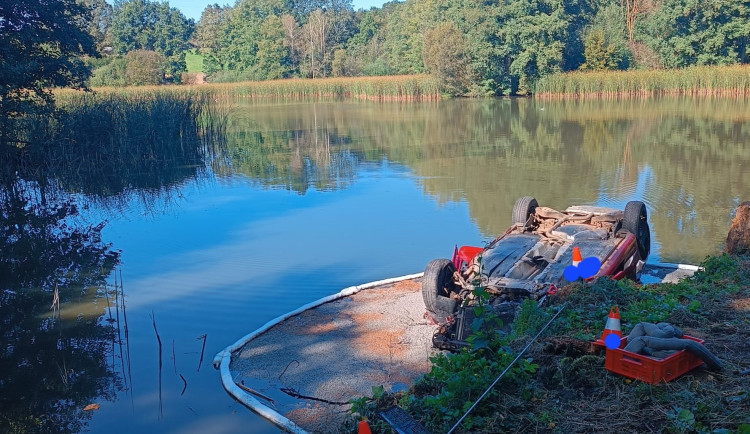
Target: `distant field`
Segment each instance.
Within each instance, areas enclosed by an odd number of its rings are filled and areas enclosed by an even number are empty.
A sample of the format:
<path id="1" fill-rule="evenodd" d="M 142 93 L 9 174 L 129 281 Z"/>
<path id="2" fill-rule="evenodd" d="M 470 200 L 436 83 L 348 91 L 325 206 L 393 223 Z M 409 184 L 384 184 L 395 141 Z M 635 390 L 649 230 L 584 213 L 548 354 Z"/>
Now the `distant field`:
<path id="1" fill-rule="evenodd" d="M 192 73 L 203 73 L 203 56 L 196 51 L 198 50 L 191 50 L 186 53 L 185 59 L 187 68 L 187 72 Z"/>

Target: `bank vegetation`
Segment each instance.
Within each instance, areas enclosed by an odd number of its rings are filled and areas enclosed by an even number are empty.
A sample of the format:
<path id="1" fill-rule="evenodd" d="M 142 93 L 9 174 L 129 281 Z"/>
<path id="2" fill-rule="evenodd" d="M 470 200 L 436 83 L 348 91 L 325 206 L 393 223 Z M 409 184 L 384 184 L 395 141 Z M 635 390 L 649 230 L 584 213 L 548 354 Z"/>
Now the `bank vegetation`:
<path id="1" fill-rule="evenodd" d="M 374 395 L 353 401 L 354 417 L 339 432 L 349 432 L 362 417 L 368 419 L 373 432 L 391 432 L 379 415 L 380 411 L 397 403 L 432 432 L 447 432 L 470 407 L 557 310 L 565 308 L 554 322 L 460 425 L 455 433 L 537 432 L 674 432 L 685 433 L 750 432 L 750 375 L 747 355 L 750 351 L 750 329 L 747 322 L 750 303 L 750 257 L 722 255 L 709 258 L 702 264 L 706 269 L 677 284 L 639 285 L 632 282 L 600 279 L 594 284 L 574 284 L 553 295 L 549 309 L 538 309 L 535 303 L 524 303 L 510 333 L 482 337 L 473 341 L 474 347 L 449 356 L 440 354 L 432 359 L 433 368 L 407 391 L 391 394 L 375 388 Z M 593 349 L 589 343 L 600 336 L 609 308 L 619 305 L 624 335 L 638 322 L 668 322 L 682 328 L 685 334 L 704 339 L 706 347 L 722 360 L 724 369 L 717 371 L 698 368 L 666 384 L 652 385 L 605 371 L 603 353 Z"/>

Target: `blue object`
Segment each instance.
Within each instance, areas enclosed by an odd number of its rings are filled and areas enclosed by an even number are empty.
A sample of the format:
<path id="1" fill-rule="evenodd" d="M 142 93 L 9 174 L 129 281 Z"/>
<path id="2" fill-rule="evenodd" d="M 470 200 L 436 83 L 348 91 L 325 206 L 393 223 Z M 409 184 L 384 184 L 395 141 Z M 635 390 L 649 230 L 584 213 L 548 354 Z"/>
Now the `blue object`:
<path id="1" fill-rule="evenodd" d="M 566 267 L 564 271 L 564 276 L 568 281 L 572 282 L 576 280 L 580 277 L 579 270 L 575 265 L 571 265 L 567 267 Z"/>
<path id="2" fill-rule="evenodd" d="M 594 276 L 599 270 L 601 266 L 600 260 L 596 257 L 591 256 L 584 259 L 579 263 L 578 268 L 578 273 L 581 277 L 585 279 Z"/>
<path id="3" fill-rule="evenodd" d="M 605 343 L 606 348 L 613 350 L 619 348 L 621 342 L 621 338 L 618 335 L 614 334 L 610 334 L 606 336 L 604 341 Z"/>

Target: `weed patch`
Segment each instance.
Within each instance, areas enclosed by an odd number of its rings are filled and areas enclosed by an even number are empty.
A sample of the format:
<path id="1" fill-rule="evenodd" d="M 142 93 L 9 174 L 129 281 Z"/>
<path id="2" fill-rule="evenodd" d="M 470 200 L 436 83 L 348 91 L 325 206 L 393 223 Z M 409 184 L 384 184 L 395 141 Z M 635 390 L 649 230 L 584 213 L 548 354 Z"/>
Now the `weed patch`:
<path id="1" fill-rule="evenodd" d="M 750 258 L 722 255 L 705 259 L 704 270 L 679 283 L 643 286 L 632 282 L 601 279 L 590 285 L 573 283 L 550 299 L 550 308 L 541 309 L 531 302 L 524 303 L 510 334 L 484 335 L 481 344 L 454 354 L 441 354 L 432 359 L 432 369 L 407 392 L 374 394 L 373 398 L 365 398 L 356 406 L 356 414 L 340 431 L 349 433 L 359 418 L 367 417 L 374 432 L 391 432 L 389 427 L 379 420 L 378 405 L 399 405 L 432 432 L 447 432 L 562 304 L 567 307 L 552 326 L 551 335 L 534 344 L 455 431 L 473 433 L 539 430 L 554 432 L 672 432 L 677 433 L 750 432 L 747 417 L 750 412 L 750 376 L 739 373 L 750 368 L 747 356 L 750 352 Z M 689 334 L 703 337 L 709 349 L 723 361 L 725 369 L 717 373 L 698 368 L 669 383 L 653 385 L 624 378 L 604 370 L 604 355 L 588 344 L 602 332 L 609 307 L 619 305 L 624 335 L 640 321 L 669 321 Z"/>

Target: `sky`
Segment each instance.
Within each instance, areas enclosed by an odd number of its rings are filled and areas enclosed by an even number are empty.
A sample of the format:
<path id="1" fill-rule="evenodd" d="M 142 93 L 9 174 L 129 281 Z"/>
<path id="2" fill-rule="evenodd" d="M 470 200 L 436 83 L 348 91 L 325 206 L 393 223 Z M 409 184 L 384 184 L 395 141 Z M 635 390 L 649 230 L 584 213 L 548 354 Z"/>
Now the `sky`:
<path id="1" fill-rule="evenodd" d="M 226 0 L 222 1 L 218 0 L 201 2 L 202 1 L 186 0 L 169 0 L 169 5 L 178 8 L 187 18 L 192 18 L 197 22 L 200 18 L 202 12 L 207 5 L 217 3 L 220 5 L 228 4 L 233 6 L 235 2 L 234 0 L 228 1 Z M 360 9 L 369 9 L 373 6 L 380 8 L 387 0 L 353 0 L 353 6 L 355 10 Z M 111 5 L 114 1 L 112 0 L 107 0 Z"/>

